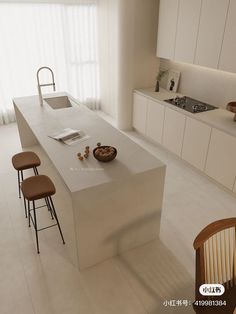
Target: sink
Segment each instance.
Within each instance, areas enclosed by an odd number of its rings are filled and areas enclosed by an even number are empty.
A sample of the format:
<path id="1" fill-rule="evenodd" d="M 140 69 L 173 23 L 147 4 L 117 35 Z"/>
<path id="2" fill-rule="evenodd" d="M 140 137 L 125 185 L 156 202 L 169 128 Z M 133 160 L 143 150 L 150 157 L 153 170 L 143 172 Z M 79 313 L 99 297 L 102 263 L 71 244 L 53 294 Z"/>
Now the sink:
<path id="1" fill-rule="evenodd" d="M 60 109 L 73 107 L 75 103 L 67 96 L 55 96 L 57 97 L 44 98 L 44 100 L 51 108 L 55 110 L 56 109 Z"/>

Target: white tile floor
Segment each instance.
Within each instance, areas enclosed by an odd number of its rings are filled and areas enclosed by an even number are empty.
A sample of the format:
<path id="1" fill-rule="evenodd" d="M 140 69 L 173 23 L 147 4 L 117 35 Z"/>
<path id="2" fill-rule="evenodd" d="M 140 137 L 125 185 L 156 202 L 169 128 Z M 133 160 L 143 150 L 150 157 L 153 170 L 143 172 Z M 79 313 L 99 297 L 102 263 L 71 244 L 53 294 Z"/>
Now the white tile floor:
<path id="1" fill-rule="evenodd" d="M 168 165 L 167 170 L 164 203 L 161 225 L 161 239 L 126 253 L 82 272 L 78 271 L 65 256 L 63 246 L 60 241 L 57 231 L 45 231 L 40 234 L 41 255 L 36 255 L 34 234 L 28 227 L 24 217 L 22 201 L 18 199 L 17 194 L 16 174 L 11 165 L 11 156 L 21 150 L 16 125 L 0 126 L 0 143 L 1 147 L 0 164 L 0 314 L 63 314 L 130 314 L 193 313 L 191 306 L 184 308 L 166 308 L 162 305 L 165 299 L 182 299 L 192 300 L 194 291 L 194 253 L 192 245 L 195 236 L 205 225 L 214 220 L 221 218 L 235 216 L 235 198 L 164 150 L 145 141 L 133 131 L 126 134 Z M 41 158 L 45 158 L 43 152 L 38 149 Z M 52 173 L 55 179 L 57 175 Z"/>

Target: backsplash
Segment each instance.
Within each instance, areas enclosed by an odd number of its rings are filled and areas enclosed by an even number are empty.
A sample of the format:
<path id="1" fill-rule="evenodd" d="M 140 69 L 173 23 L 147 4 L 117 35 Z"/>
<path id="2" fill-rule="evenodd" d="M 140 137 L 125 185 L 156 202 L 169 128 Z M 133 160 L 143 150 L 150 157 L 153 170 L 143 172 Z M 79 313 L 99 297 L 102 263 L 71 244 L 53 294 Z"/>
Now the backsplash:
<path id="1" fill-rule="evenodd" d="M 236 74 L 221 71 L 188 64 L 172 62 L 171 60 L 161 59 L 160 66 L 161 69 L 172 69 L 180 71 L 181 75 L 179 85 L 178 92 L 183 94 L 208 103 L 222 108 L 226 108 L 227 103 L 234 100 L 236 101 Z"/>

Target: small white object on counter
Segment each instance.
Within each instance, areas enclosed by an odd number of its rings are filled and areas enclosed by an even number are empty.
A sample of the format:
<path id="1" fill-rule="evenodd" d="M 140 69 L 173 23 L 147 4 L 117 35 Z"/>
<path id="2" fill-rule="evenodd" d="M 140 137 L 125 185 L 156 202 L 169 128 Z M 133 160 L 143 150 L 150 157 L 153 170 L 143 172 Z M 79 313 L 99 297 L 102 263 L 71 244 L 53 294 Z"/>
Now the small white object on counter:
<path id="1" fill-rule="evenodd" d="M 83 132 L 84 131 L 69 128 L 65 128 L 65 129 L 59 131 L 48 136 L 56 140 L 60 141 L 65 144 L 69 145 L 73 145 L 77 143 L 78 142 L 86 140 L 90 137 Z"/>

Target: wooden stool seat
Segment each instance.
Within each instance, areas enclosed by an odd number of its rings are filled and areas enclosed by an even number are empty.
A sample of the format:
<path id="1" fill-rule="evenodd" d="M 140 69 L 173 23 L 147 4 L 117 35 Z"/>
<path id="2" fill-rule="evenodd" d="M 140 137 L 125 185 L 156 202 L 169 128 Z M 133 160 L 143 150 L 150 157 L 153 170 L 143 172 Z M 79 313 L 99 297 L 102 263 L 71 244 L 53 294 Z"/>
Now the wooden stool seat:
<path id="1" fill-rule="evenodd" d="M 12 157 L 12 163 L 14 168 L 19 171 L 28 169 L 32 168 L 37 167 L 41 164 L 41 162 L 39 158 L 34 152 L 29 151 L 27 152 L 23 152 L 16 154 Z"/>
<path id="2" fill-rule="evenodd" d="M 48 197 L 55 194 L 56 192 L 55 186 L 49 177 L 45 175 L 37 175 L 39 176 L 30 177 L 24 180 L 21 185 L 21 189 L 25 198 L 30 201 L 38 200 L 44 198 Z"/>
<path id="3" fill-rule="evenodd" d="M 28 152 L 21 152 L 17 154 L 15 154 L 12 158 L 12 162 L 13 166 L 17 171 L 18 182 L 18 186 L 19 198 L 21 198 L 21 184 L 24 179 L 23 171 L 28 169 L 32 169 L 33 170 L 35 175 L 38 175 L 38 171 L 37 167 L 40 166 L 41 162 L 39 158 L 35 153 L 31 151 L 26 151 Z M 27 219 L 27 211 L 25 199 L 24 197 L 25 215 Z"/>

